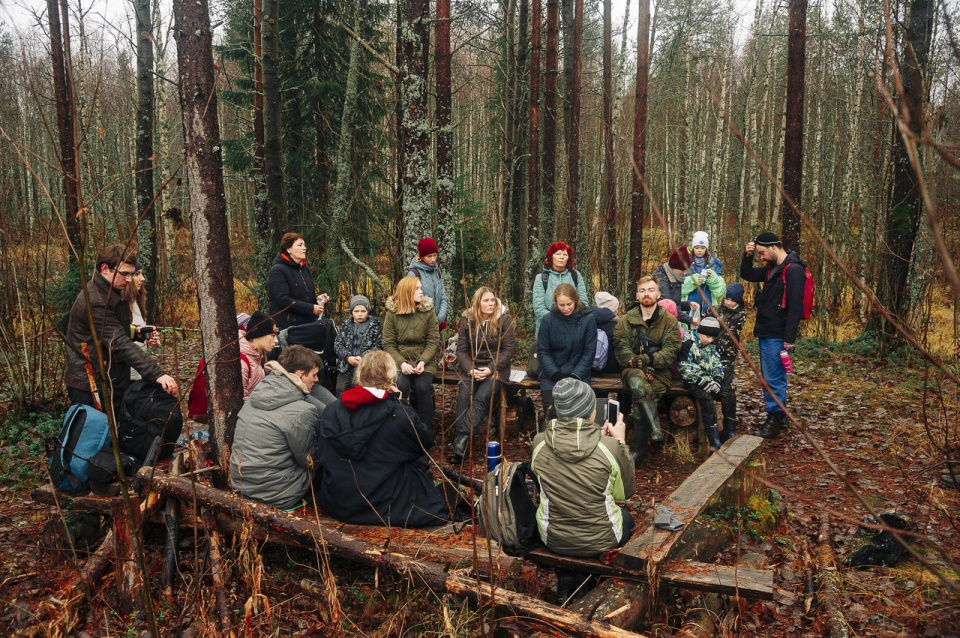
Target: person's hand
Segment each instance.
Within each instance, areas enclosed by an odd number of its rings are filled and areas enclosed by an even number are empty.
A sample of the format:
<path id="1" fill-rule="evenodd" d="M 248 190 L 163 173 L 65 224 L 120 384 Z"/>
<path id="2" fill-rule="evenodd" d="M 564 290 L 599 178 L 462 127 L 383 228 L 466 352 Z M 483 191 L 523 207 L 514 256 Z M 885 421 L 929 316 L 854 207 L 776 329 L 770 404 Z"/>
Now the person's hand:
<path id="1" fill-rule="evenodd" d="M 705 379 L 700 381 L 698 385 L 706 392 L 709 394 L 714 394 L 718 393 L 720 389 L 720 385 L 717 381 L 710 379 Z"/>
<path id="2" fill-rule="evenodd" d="M 313 307 L 313 314 L 314 316 L 318 316 L 323 313 L 324 308 L 325 307 L 320 305 L 316 304 Z"/>
<path id="3" fill-rule="evenodd" d="M 347 359 L 347 363 L 351 366 L 355 367 L 360 364 L 361 357 L 357 356 L 349 356 Z"/>
<path id="4" fill-rule="evenodd" d="M 794 343 L 790 343 L 784 342 L 782 348 L 788 351 L 789 351 L 794 347 Z"/>
<path id="5" fill-rule="evenodd" d="M 745 247 L 744 251 L 746 255 L 751 256 L 754 254 L 756 246 L 755 242 L 749 242 Z"/>
<path id="6" fill-rule="evenodd" d="M 328 293 L 323 293 L 317 296 L 317 304 L 323 308 L 330 299 Z"/>
<path id="7" fill-rule="evenodd" d="M 561 371 L 557 371 L 551 375 L 551 380 L 555 382 L 557 382 L 563 379 L 564 375 Z"/>
<path id="8" fill-rule="evenodd" d="M 651 373 L 647 372 L 646 374 L 645 372 L 646 380 L 649 382 L 653 382 L 654 378 L 654 375 Z"/>
<path id="9" fill-rule="evenodd" d="M 625 435 L 626 427 L 623 415 L 623 413 L 618 413 L 618 418 L 616 424 L 610 424 L 609 421 L 605 422 L 603 428 L 603 434 L 614 438 L 621 443 L 625 443 Z"/>
<path id="10" fill-rule="evenodd" d="M 416 369 L 407 362 L 403 362 L 400 367 L 401 373 L 405 375 L 411 375 L 416 373 Z"/>
<path id="11" fill-rule="evenodd" d="M 156 380 L 161 386 L 164 390 L 170 394 L 175 396 L 177 393 L 177 383 L 171 376 L 167 375 L 163 375 Z"/>
<path id="12" fill-rule="evenodd" d="M 151 347 L 158 348 L 161 346 L 159 335 L 157 332 L 154 332 L 146 342 L 147 345 Z"/>
<path id="13" fill-rule="evenodd" d="M 417 374 L 421 374 L 424 372 L 425 368 L 425 364 L 423 361 L 419 361 L 416 366 L 415 369 L 415 373 Z"/>
<path id="14" fill-rule="evenodd" d="M 699 311 L 701 307 L 699 303 L 691 301 L 689 304 L 690 312 L 694 312 Z"/>
<path id="15" fill-rule="evenodd" d="M 706 276 L 702 273 L 696 275 L 697 280 L 700 285 L 704 284 L 706 280 Z"/>

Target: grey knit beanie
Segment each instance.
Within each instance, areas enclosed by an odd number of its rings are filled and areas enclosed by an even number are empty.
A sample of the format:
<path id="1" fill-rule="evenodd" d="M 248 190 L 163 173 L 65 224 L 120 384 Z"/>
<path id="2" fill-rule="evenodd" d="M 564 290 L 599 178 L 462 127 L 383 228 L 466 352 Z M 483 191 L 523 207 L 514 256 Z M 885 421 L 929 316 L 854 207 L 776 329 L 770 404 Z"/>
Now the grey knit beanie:
<path id="1" fill-rule="evenodd" d="M 592 388 L 584 382 L 573 378 L 564 378 L 555 385 L 553 391 L 554 406 L 558 417 L 574 417 L 589 418 L 596 408 L 596 399 Z"/>
<path id="2" fill-rule="evenodd" d="M 366 296 L 358 294 L 351 297 L 350 302 L 350 311 L 352 312 L 355 307 L 359 305 L 363 306 L 369 310 L 370 306 L 370 301 Z"/>

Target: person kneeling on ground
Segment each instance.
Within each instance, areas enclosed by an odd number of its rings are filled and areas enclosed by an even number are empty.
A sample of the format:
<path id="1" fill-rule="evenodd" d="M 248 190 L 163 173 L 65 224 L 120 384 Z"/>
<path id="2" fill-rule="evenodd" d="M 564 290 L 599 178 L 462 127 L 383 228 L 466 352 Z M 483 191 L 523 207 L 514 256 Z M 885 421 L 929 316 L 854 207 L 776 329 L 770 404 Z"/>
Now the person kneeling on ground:
<path id="1" fill-rule="evenodd" d="M 554 406 L 558 417 L 547 422 L 544 431 L 536 436 L 532 444 L 531 468 L 540 483 L 541 497 L 537 513 L 538 529 L 542 540 L 549 549 L 559 554 L 580 557 L 595 557 L 608 550 L 624 545 L 630 536 L 634 522 L 629 512 L 615 503 L 633 495 L 635 491 L 635 471 L 633 459 L 625 442 L 625 424 L 621 413 L 616 424 L 605 423 L 602 427 L 595 422 L 596 398 L 590 385 L 576 379 L 564 378 L 554 386 Z M 565 599 L 588 575 L 558 569 L 558 594 Z"/>
<path id="2" fill-rule="evenodd" d="M 439 525 L 452 519 L 444 496 L 434 483 L 429 471 L 430 460 L 426 453 L 434 444 L 433 432 L 420 419 L 414 410 L 400 401 L 396 383 L 398 368 L 392 356 L 384 351 L 372 351 L 363 356 L 354 373 L 355 386 L 343 392 L 339 400 L 325 412 L 321 422 L 318 488 L 319 505 L 326 514 L 339 521 L 357 524 L 409 527 Z"/>
<path id="3" fill-rule="evenodd" d="M 285 509 L 298 506 L 309 493 L 315 468 L 317 429 L 320 418 L 327 405 L 321 397 L 332 398 L 328 391 L 321 395 L 317 377 L 321 363 L 316 353 L 303 346 L 295 345 L 284 350 L 277 361 L 269 362 L 266 367 L 269 373 L 255 388 L 239 413 L 231 457 L 230 475 L 234 489 L 245 497 Z"/>
<path id="4" fill-rule="evenodd" d="M 684 385 L 699 405 L 705 433 L 709 442 L 711 452 L 717 451 L 721 445 L 717 426 L 715 400 L 719 398 L 724 374 L 724 368 L 717 350 L 712 344 L 722 330 L 716 317 L 708 316 L 701 321 L 697 330 L 688 334 L 681 347 L 679 358 L 679 366 Z"/>

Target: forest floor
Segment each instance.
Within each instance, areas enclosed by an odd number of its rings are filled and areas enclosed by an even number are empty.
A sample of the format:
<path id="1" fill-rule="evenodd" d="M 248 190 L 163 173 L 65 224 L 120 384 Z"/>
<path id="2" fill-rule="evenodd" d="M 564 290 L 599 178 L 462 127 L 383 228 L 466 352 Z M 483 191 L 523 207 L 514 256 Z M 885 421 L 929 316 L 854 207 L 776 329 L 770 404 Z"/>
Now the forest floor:
<path id="1" fill-rule="evenodd" d="M 781 497 L 781 513 L 771 527 L 745 527 L 717 562 L 735 564 L 737 554 L 760 553 L 783 593 L 772 601 L 741 601 L 727 635 L 818 636 L 825 632 L 816 603 L 808 610 L 804 578 L 817 551 L 820 524 L 829 516 L 831 542 L 838 560 L 843 614 L 854 636 L 960 636 L 960 572 L 960 490 L 944 489 L 939 482 L 943 442 L 959 440 L 958 390 L 944 383 L 943 393 L 935 392 L 939 375 L 930 374 L 924 391 L 923 372 L 916 362 L 888 361 L 881 363 L 851 348 L 806 347 L 796 350 L 797 373 L 791 376 L 790 404 L 801 422 L 762 446 L 767 478 Z M 260 551 L 264 567 L 258 590 L 270 601 L 271 613 L 251 617 L 247 635 L 374 635 L 379 636 L 480 635 L 492 619 L 463 601 L 335 558 L 330 565 L 337 584 L 336 597 L 323 587 L 322 568 L 313 553 L 269 544 Z M 79 559 L 50 551 L 41 530 L 56 512 L 31 500 L 29 492 L 41 478 L 42 462 L 22 457 L 19 464 L 36 471 L 22 471 L 8 458 L 0 464 L 0 634 L 11 635 L 30 623 L 41 602 L 56 592 L 78 565 Z M 847 568 L 842 561 L 866 542 L 857 525 L 869 512 L 841 477 L 834 474 L 814 444 L 835 464 L 864 500 L 881 512 L 899 511 L 917 534 L 911 546 L 928 567 L 908 555 L 891 567 Z M 683 449 L 668 445 L 662 452 L 651 453 L 637 471 L 637 493 L 628 505 L 641 526 L 648 518 L 649 505 L 664 498 L 698 466 L 694 457 Z M 204 560 L 187 539 L 182 553 L 183 591 L 171 602 L 155 596 L 161 635 L 210 635 L 211 618 L 198 601 L 189 563 Z M 82 614 L 73 636 L 141 635 L 146 624 L 113 611 L 110 577 Z M 641 630 L 650 635 L 671 636 L 697 601 L 693 594 L 681 591 L 665 601 L 652 622 Z M 743 365 L 739 369 L 741 433 L 751 433 L 763 417 L 759 386 Z M 438 413 L 447 429 L 451 422 L 456 389 L 448 387 L 438 397 Z M 504 455 L 513 459 L 529 458 L 529 436 L 505 440 Z M 158 574 L 162 547 L 155 533 L 147 533 L 148 562 Z M 539 587 L 543 600 L 555 601 L 553 571 L 540 569 Z M 249 591 L 236 583 L 231 600 L 240 627 Z M 444 452 L 437 448 L 433 456 L 442 463 Z"/>

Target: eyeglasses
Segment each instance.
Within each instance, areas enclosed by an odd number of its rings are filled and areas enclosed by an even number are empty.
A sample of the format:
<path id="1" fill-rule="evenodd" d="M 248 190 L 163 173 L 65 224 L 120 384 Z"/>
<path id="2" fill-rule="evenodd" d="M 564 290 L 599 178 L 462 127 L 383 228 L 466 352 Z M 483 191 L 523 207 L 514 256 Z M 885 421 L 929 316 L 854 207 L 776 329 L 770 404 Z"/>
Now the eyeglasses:
<path id="1" fill-rule="evenodd" d="M 135 271 L 121 271 L 117 269 L 110 269 L 111 271 L 116 273 L 116 275 L 132 280 L 135 274 Z"/>

